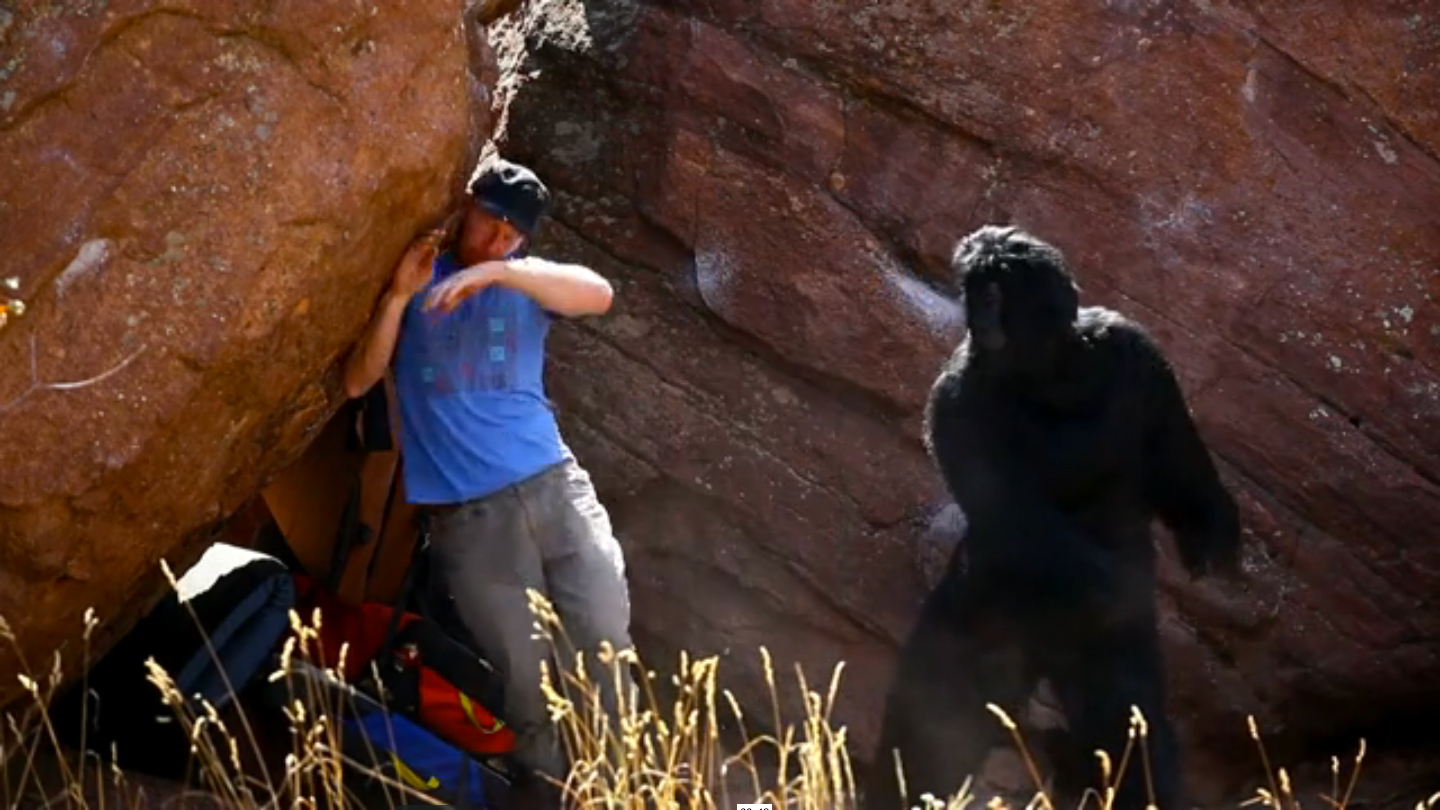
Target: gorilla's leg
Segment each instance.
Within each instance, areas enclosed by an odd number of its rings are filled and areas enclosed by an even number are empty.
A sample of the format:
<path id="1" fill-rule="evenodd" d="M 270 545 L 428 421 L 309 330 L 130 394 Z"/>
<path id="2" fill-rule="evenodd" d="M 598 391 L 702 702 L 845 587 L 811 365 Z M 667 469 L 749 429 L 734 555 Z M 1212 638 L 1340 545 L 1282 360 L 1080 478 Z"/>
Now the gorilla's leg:
<path id="1" fill-rule="evenodd" d="M 1083 750 L 1069 728 L 1051 728 L 1043 731 L 1038 737 L 1038 747 L 1049 767 L 1051 782 L 1050 798 L 1054 808 L 1069 808 L 1080 807 L 1087 788 L 1096 791 L 1089 806 L 1099 806 L 1098 774 L 1098 760 Z"/>
<path id="2" fill-rule="evenodd" d="M 1060 755 L 1055 782 L 1057 806 L 1074 806 L 1087 788 L 1103 796 L 1100 765 L 1094 751 L 1104 750 L 1110 758 L 1112 784 L 1126 754 L 1132 706 L 1138 707 L 1146 720 L 1147 737 L 1143 742 L 1137 734 L 1131 746 L 1117 789 L 1113 810 L 1144 810 L 1152 791 L 1158 810 L 1173 810 L 1183 798 L 1178 745 L 1165 705 L 1163 664 L 1158 633 L 1153 623 L 1089 638 L 1059 656 L 1050 672 L 1069 724 L 1074 748 Z"/>
<path id="3" fill-rule="evenodd" d="M 991 701 L 1017 718 L 1035 683 L 1028 676 L 1021 645 L 1009 636 L 1007 623 L 989 613 L 979 599 L 963 594 L 964 586 L 952 575 L 932 593 L 900 654 L 895 675 L 886 702 L 879 743 L 871 763 L 863 797 L 866 810 L 887 810 L 919 804 L 919 796 L 928 792 L 943 800 L 959 791 L 967 777 L 977 776 L 990 748 L 1009 739 L 998 719 L 984 707 Z M 896 748 L 904 778 L 904 797 L 896 774 Z"/>

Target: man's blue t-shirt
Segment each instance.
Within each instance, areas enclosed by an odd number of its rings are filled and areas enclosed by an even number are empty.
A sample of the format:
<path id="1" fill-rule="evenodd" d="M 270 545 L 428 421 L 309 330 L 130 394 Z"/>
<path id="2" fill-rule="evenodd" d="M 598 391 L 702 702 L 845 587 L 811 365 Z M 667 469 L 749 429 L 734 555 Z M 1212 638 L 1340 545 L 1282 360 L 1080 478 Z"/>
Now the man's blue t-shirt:
<path id="1" fill-rule="evenodd" d="M 453 504 L 483 496 L 538 473 L 563 459 L 564 446 L 543 385 L 544 349 L 551 315 L 523 293 L 496 284 L 468 297 L 448 313 L 420 309 L 431 286 L 461 268 L 453 255 L 437 256 L 430 284 L 410 300 L 398 334 L 394 377 L 400 414 L 407 500 L 419 504 Z"/>

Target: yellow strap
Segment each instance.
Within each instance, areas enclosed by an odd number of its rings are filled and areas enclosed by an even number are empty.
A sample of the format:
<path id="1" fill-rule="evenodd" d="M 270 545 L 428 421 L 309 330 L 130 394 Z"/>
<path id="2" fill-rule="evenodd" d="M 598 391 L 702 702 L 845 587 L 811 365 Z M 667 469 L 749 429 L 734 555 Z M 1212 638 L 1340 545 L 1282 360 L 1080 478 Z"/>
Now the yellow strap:
<path id="1" fill-rule="evenodd" d="M 496 718 L 493 726 L 488 728 L 484 725 L 476 718 L 472 702 L 464 692 L 458 692 L 462 709 L 473 725 L 480 729 L 484 733 L 496 733 L 504 727 L 504 722 Z"/>
<path id="2" fill-rule="evenodd" d="M 392 752 L 392 760 L 402 781 L 417 789 L 424 790 L 432 790 L 440 786 L 439 780 L 433 776 L 426 780 L 422 780 Z"/>

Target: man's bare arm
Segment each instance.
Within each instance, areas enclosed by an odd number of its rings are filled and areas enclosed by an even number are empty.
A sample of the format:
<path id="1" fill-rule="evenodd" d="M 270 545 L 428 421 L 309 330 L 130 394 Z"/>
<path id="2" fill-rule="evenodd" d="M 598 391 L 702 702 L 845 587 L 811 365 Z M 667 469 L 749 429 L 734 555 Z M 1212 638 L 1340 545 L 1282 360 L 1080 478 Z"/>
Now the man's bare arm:
<path id="1" fill-rule="evenodd" d="M 535 257 L 528 257 L 504 262 L 497 282 L 524 293 L 536 301 L 542 308 L 563 316 L 601 315 L 608 311 L 613 301 L 613 288 L 607 279 L 584 265 L 556 262 Z"/>
<path id="2" fill-rule="evenodd" d="M 347 360 L 344 371 L 344 389 L 347 396 L 353 399 L 362 396 L 382 378 L 393 356 L 400 326 L 409 297 L 388 289 L 374 317 Z"/>
<path id="3" fill-rule="evenodd" d="M 347 360 L 343 377 L 344 390 L 349 398 L 361 397 L 382 378 L 392 358 L 406 307 L 409 301 L 429 280 L 433 261 L 444 233 L 440 231 L 432 231 L 413 241 L 397 264 L 391 281 L 369 326 Z"/>
<path id="4" fill-rule="evenodd" d="M 425 305 L 448 311 L 466 297 L 496 284 L 522 292 L 547 311 L 566 317 L 605 314 L 613 302 L 613 289 L 610 282 L 590 268 L 577 264 L 556 262 L 535 257 L 480 263 L 452 276 L 434 288 Z"/>

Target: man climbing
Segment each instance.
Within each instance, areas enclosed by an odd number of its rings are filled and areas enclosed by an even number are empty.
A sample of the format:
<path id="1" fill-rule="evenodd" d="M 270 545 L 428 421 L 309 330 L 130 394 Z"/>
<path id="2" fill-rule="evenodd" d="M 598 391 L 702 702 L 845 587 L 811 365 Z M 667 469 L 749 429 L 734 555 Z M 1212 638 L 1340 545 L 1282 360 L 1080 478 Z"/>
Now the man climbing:
<path id="1" fill-rule="evenodd" d="M 607 313 L 613 297 L 611 285 L 590 268 L 528 256 L 531 241 L 551 202 L 547 188 L 529 168 L 498 158 L 475 176 L 452 248 L 440 252 L 441 231 L 420 236 L 400 259 L 378 312 L 347 363 L 343 380 L 348 397 L 362 396 L 382 378 L 393 359 L 407 497 L 430 522 L 433 561 L 468 631 L 505 680 L 505 717 L 517 734 L 516 757 L 525 767 L 563 781 L 565 760 L 540 689 L 540 661 L 549 654 L 549 643 L 535 637 L 526 589 L 537 589 L 552 601 L 571 641 L 586 653 L 587 672 L 597 673 L 595 653 L 605 639 L 618 650 L 629 648 L 629 603 L 622 552 L 589 477 L 562 439 L 542 382 L 547 331 L 553 317 L 577 317 Z M 536 795 L 549 805 L 556 794 L 538 781 Z M 601 693 L 613 713 L 613 689 Z"/>

